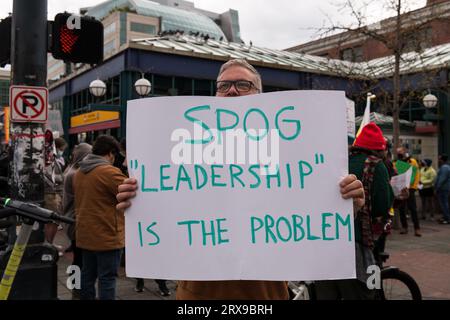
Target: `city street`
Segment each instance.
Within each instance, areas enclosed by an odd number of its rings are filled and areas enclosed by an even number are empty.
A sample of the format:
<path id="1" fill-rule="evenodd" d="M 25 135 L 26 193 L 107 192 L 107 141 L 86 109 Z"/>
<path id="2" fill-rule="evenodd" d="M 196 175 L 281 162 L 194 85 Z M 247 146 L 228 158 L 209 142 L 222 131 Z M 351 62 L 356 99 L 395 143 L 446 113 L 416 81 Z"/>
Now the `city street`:
<path id="1" fill-rule="evenodd" d="M 82 300 L 281 301 L 295 307 L 289 300 L 450 300 L 450 0 L 368 0 L 266 1 L 138 0 L 6 0 L 0 10 L 0 301 L 37 300 Z M 222 314 L 267 314 L 258 310 L 241 308 L 231 309 Z M 196 307 L 177 311 L 177 315 L 201 315 Z M 167 277 L 175 280 L 132 278 L 128 276 Z M 70 248 L 76 239 L 76 255 Z"/>

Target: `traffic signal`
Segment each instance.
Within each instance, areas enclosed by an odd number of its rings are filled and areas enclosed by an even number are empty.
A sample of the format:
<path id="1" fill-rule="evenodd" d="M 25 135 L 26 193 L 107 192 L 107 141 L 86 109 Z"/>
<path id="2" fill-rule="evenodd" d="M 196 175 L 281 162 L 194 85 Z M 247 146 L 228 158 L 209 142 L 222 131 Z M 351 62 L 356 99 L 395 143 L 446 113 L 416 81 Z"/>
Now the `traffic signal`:
<path id="1" fill-rule="evenodd" d="M 12 18 L 8 17 L 0 21 L 0 38 L 2 43 L 0 45 L 0 67 L 4 67 L 5 65 L 10 63 L 11 53 L 11 24 Z"/>
<path id="2" fill-rule="evenodd" d="M 51 52 L 54 58 L 69 62 L 78 63 L 97 64 L 103 61 L 103 48 L 104 44 L 103 25 L 101 22 L 91 17 L 75 16 L 68 13 L 60 13 L 55 16 L 52 28 L 52 37 Z"/>

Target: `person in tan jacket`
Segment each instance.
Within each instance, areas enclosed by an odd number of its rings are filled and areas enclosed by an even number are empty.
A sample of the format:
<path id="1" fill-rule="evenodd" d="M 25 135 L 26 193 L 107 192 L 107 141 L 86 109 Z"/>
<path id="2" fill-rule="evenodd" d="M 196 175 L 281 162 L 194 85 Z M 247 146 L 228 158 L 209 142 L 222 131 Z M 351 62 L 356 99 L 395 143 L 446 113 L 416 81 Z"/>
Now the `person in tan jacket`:
<path id="1" fill-rule="evenodd" d="M 94 300 L 96 296 L 95 283 L 98 278 L 99 300 L 115 300 L 116 279 L 122 251 L 125 245 L 124 228 L 124 214 L 114 208 L 117 204 L 116 195 L 118 191 L 118 187 L 126 177 L 120 170 L 112 165 L 119 150 L 119 143 L 112 136 L 99 136 L 93 145 L 92 152 L 80 162 L 80 167 L 74 177 L 76 228 L 77 247 L 81 248 L 83 264 L 81 274 L 81 289 L 80 296 L 82 300 Z"/>

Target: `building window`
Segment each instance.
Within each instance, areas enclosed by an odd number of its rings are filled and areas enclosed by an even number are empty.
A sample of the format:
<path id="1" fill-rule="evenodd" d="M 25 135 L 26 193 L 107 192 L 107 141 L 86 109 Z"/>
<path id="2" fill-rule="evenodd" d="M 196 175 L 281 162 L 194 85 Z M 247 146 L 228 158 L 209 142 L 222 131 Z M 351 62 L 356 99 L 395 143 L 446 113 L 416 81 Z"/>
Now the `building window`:
<path id="1" fill-rule="evenodd" d="M 211 96 L 213 95 L 212 88 L 212 82 L 209 80 L 199 80 L 195 79 L 194 82 L 194 95 L 199 96 Z"/>
<path id="2" fill-rule="evenodd" d="M 9 90 L 10 82 L 6 80 L 5 81 L 1 80 L 0 81 L 0 107 L 1 107 L 9 105 Z"/>
<path id="3" fill-rule="evenodd" d="M 193 95 L 193 84 L 192 79 L 189 78 L 177 77 L 175 79 L 175 89 L 177 89 L 177 95 L 183 96 L 186 95 Z"/>
<path id="4" fill-rule="evenodd" d="M 114 22 L 112 23 L 106 27 L 104 29 L 104 36 L 105 38 L 109 35 L 115 32 L 116 30 L 116 23 Z"/>
<path id="5" fill-rule="evenodd" d="M 63 101 L 61 98 L 60 100 L 54 101 L 51 103 L 51 109 L 53 110 L 57 110 L 62 111 L 63 109 Z"/>
<path id="6" fill-rule="evenodd" d="M 286 90 L 287 89 L 280 88 L 280 87 L 268 86 L 263 86 L 263 92 L 267 93 L 269 92 L 273 92 Z"/>
<path id="7" fill-rule="evenodd" d="M 158 75 L 154 75 L 153 80 L 152 86 L 153 88 L 153 94 L 157 96 L 164 96 L 173 95 L 168 93 L 170 89 L 171 91 L 173 83 L 172 78 L 173 77 L 169 77 Z"/>
<path id="8" fill-rule="evenodd" d="M 133 32 L 143 33 L 150 34 L 156 34 L 156 27 L 153 25 L 131 22 L 130 25 L 130 30 Z"/>
<path id="9" fill-rule="evenodd" d="M 105 56 L 108 55 L 115 50 L 115 40 L 113 40 L 104 45 L 104 54 Z"/>
<path id="10" fill-rule="evenodd" d="M 432 46 L 433 35 L 433 31 L 431 27 L 427 27 L 427 28 L 420 29 L 418 30 L 412 35 L 407 39 L 404 48 L 403 52 L 410 52 L 414 51 L 419 52 L 427 48 Z"/>
<path id="11" fill-rule="evenodd" d="M 359 47 L 349 48 L 345 49 L 341 51 L 340 56 L 342 60 L 354 62 L 359 62 L 364 61 L 363 53 L 363 49 L 361 46 L 357 46 Z"/>

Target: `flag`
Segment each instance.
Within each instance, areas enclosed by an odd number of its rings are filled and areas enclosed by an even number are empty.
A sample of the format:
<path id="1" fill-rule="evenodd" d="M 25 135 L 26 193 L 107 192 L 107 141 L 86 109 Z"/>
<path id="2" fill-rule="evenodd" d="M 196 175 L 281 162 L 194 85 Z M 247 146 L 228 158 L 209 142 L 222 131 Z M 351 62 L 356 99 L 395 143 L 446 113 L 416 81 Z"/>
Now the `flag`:
<path id="1" fill-rule="evenodd" d="M 361 132 L 364 127 L 365 126 L 370 123 L 370 109 L 371 99 L 375 97 L 375 96 L 370 93 L 368 93 L 367 98 L 366 108 L 365 109 L 363 118 L 361 124 L 357 133 L 356 136 L 357 137 L 359 136 Z"/>

